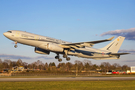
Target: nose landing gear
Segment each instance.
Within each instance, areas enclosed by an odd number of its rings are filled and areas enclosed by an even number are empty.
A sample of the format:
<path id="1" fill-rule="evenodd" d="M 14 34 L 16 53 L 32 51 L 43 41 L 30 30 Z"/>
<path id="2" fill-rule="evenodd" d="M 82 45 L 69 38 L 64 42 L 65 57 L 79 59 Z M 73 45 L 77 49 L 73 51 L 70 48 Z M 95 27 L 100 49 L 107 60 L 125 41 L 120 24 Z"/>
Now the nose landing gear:
<path id="1" fill-rule="evenodd" d="M 17 48 L 18 46 L 17 47 L 17 42 L 15 40 L 15 44 L 14 47 Z"/>

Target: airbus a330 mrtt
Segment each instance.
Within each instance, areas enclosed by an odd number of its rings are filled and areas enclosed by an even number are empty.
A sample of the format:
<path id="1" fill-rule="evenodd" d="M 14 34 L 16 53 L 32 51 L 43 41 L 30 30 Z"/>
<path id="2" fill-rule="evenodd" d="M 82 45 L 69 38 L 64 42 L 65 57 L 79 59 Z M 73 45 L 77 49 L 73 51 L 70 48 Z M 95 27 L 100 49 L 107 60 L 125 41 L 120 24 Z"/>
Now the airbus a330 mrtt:
<path id="1" fill-rule="evenodd" d="M 49 55 L 51 51 L 52 52 L 56 53 L 55 59 L 58 59 L 58 61 L 62 61 L 62 60 L 59 55 L 60 54 L 62 54 L 64 59 L 65 57 L 67 61 L 70 60 L 70 56 L 69 58 L 68 55 L 73 56 L 75 56 L 85 58 L 89 58 L 98 60 L 105 59 L 119 59 L 120 57 L 120 55 L 129 54 L 127 53 L 117 53 L 123 42 L 125 38 L 125 37 L 120 36 L 113 41 L 111 43 L 104 47 L 100 49 L 90 48 L 95 44 L 112 40 L 114 37 L 109 38 L 109 39 L 94 41 L 85 42 L 73 43 L 68 42 L 52 38 L 44 36 L 34 34 L 22 31 L 15 30 L 11 30 L 4 33 L 3 33 L 5 37 L 6 37 L 11 40 L 15 42 L 15 46 L 13 47 L 17 48 L 17 43 L 19 43 L 35 47 L 35 52 L 40 54 L 44 54 Z"/>

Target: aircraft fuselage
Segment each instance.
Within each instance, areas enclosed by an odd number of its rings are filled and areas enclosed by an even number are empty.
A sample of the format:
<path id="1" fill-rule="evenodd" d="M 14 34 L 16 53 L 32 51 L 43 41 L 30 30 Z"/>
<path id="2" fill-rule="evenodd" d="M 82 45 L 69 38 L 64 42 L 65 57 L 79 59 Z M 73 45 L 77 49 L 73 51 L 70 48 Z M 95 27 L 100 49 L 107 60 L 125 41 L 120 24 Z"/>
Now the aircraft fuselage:
<path id="1" fill-rule="evenodd" d="M 5 36 L 11 40 L 17 42 L 15 43 L 20 43 L 26 45 L 32 46 L 35 47 L 43 49 L 41 50 L 39 49 L 38 48 L 37 52 L 42 53 L 43 50 L 43 55 L 44 54 L 50 54 L 48 53 L 53 52 L 57 54 L 62 54 L 80 57 L 85 58 L 100 59 L 104 59 L 102 58 L 106 59 L 112 57 L 112 59 L 117 59 L 119 58 L 118 55 L 113 55 L 111 56 L 110 54 L 111 52 L 107 50 L 98 49 L 87 47 L 87 46 L 76 48 L 77 46 L 75 48 L 72 46 L 73 45 L 67 46 L 71 48 L 64 48 L 60 45 L 72 44 L 72 43 L 56 39 L 44 36 L 34 34 L 22 31 L 12 30 L 11 31 L 5 32 L 4 35 Z M 59 60 L 59 57 L 58 58 Z"/>

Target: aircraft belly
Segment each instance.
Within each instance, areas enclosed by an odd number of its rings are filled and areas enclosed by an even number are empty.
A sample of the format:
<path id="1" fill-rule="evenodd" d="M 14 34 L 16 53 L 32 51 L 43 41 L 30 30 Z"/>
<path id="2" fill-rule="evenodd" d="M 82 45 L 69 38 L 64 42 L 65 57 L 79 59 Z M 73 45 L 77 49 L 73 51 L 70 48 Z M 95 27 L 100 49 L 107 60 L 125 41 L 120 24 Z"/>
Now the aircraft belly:
<path id="1" fill-rule="evenodd" d="M 71 55 L 84 58 L 109 58 L 109 56 L 107 55 L 103 55 L 99 54 L 101 55 L 97 54 L 98 55 L 94 54 L 96 55 L 92 54 L 94 55 L 91 54 L 87 54 L 87 55 L 82 53 L 74 52 L 68 52 L 68 55 Z"/>
<path id="2" fill-rule="evenodd" d="M 77 56 L 80 56 L 78 57 L 89 58 L 109 58 L 109 56 L 90 56 L 81 54 Z"/>

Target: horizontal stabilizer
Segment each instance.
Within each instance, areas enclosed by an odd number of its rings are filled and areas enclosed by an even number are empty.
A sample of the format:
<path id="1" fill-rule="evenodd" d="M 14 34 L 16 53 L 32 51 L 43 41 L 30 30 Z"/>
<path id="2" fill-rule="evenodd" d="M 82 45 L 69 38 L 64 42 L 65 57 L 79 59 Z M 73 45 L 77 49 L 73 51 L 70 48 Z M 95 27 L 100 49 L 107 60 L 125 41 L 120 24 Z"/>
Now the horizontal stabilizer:
<path id="1" fill-rule="evenodd" d="M 112 53 L 109 55 L 122 55 L 129 54 L 131 53 Z"/>

